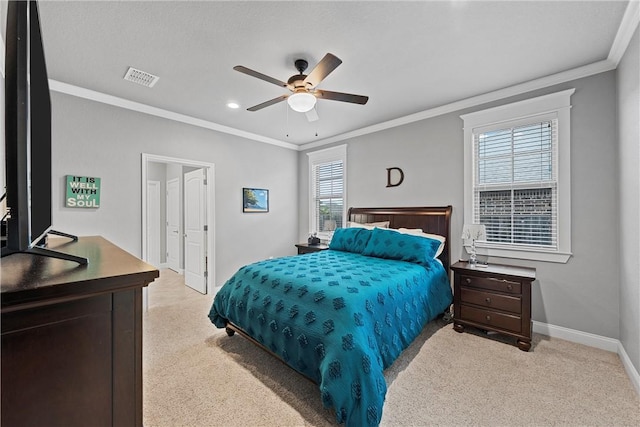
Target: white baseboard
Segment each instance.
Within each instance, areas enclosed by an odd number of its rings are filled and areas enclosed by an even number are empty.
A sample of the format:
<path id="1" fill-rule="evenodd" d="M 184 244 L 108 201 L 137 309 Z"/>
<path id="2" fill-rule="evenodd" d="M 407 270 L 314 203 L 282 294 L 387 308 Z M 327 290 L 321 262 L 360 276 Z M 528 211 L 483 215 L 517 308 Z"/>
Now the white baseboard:
<path id="1" fill-rule="evenodd" d="M 622 343 L 618 340 L 589 333 L 536 321 L 532 321 L 533 325 L 533 332 L 543 334 L 551 337 L 558 338 L 600 349 L 616 353 L 620 357 L 621 361 L 630 380 L 637 393 L 640 395 L 640 375 L 631 361 Z"/>
<path id="2" fill-rule="evenodd" d="M 630 359 L 625 349 L 621 343 L 619 343 L 618 350 L 617 352 L 630 379 L 632 384 L 636 390 L 636 391 L 640 396 L 640 374 L 635 368 Z"/>

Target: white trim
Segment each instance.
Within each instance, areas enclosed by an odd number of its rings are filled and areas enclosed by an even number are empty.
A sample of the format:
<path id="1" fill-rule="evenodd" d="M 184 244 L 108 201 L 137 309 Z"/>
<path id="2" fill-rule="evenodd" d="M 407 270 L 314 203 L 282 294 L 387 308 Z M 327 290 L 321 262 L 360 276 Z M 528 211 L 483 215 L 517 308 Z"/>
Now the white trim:
<path id="1" fill-rule="evenodd" d="M 208 230 L 207 237 L 207 255 L 208 259 L 207 266 L 208 275 L 207 282 L 207 295 L 211 295 L 215 294 L 216 286 L 215 275 L 215 241 L 216 237 L 215 216 L 215 164 L 203 161 L 183 159 L 145 153 L 141 153 L 142 170 L 141 177 L 142 197 L 142 237 L 143 241 L 142 250 L 142 259 L 147 260 L 146 247 L 143 242 L 146 240 L 146 192 L 147 166 L 148 162 L 167 163 L 174 163 L 194 167 L 204 168 L 206 172 L 207 186 L 206 184 L 207 198 L 207 207 L 206 205 Z M 143 309 L 148 310 L 148 291 L 146 287 L 143 290 Z M 181 268 L 180 274 L 184 274 Z"/>
<path id="2" fill-rule="evenodd" d="M 640 395 L 640 375 L 632 363 L 624 347 L 620 341 L 619 343 L 617 352 L 621 359 L 622 363 L 629 378 L 638 395 Z"/>
<path id="3" fill-rule="evenodd" d="M 123 108 L 225 133 L 298 151 L 304 151 L 337 142 L 373 133 L 457 111 L 543 88 L 612 70 L 616 68 L 618 64 L 608 59 L 540 78 L 484 94 L 461 100 L 392 120 L 380 123 L 310 143 L 299 145 L 243 131 L 204 120 L 135 102 L 54 80 L 49 79 L 50 90 Z"/>
<path id="4" fill-rule="evenodd" d="M 636 0 L 631 0 L 628 4 L 622 19 L 615 38 L 608 55 L 608 60 L 612 61 L 617 66 L 621 60 L 627 48 L 640 21 L 640 1 Z"/>
<path id="5" fill-rule="evenodd" d="M 639 22 L 639 1 L 631 0 L 626 9 L 607 59 L 522 83 L 495 91 L 447 104 L 403 117 L 306 144 L 298 145 L 251 133 L 188 116 L 130 101 L 49 79 L 50 90 L 67 94 L 161 117 L 238 136 L 249 139 L 299 151 L 304 151 L 329 144 L 430 118 L 471 107 L 550 86 L 612 70 L 616 68 L 624 53 Z M 5 43 L 0 35 L 0 70 L 4 71 L 4 57 Z M 124 101 L 126 106 L 114 102 L 118 100 Z"/>
<path id="6" fill-rule="evenodd" d="M 600 349 L 612 352 L 617 352 L 619 344 L 619 340 L 577 330 L 540 322 L 533 320 L 533 332 L 543 334 L 554 338 L 558 338 Z"/>
<path id="7" fill-rule="evenodd" d="M 465 123 L 465 130 L 468 127 L 474 128 L 480 125 L 485 126 L 507 121 L 517 120 L 534 114 L 538 115 L 545 114 L 556 110 L 560 108 L 566 108 L 570 107 L 570 97 L 575 91 L 575 89 L 568 89 L 562 91 L 523 100 L 461 115 Z"/>
<path id="8" fill-rule="evenodd" d="M 98 102 L 171 120 L 232 135 L 289 149 L 298 150 L 297 145 L 241 130 L 185 115 L 110 95 L 49 79 L 49 84 L 50 90 Z"/>
<path id="9" fill-rule="evenodd" d="M 469 224 L 473 223 L 473 148 L 473 135 L 480 128 L 497 125 L 503 122 L 511 122 L 525 118 L 555 112 L 558 120 L 558 149 L 557 199 L 558 247 L 557 251 L 539 250 L 530 248 L 520 249 L 514 247 L 489 243 L 478 244 L 478 254 L 496 257 L 501 257 L 551 262 L 566 263 L 571 255 L 571 219 L 570 158 L 570 98 L 576 89 L 568 89 L 562 91 L 466 114 L 460 116 L 464 122 L 464 156 L 463 160 L 464 174 L 464 223 Z"/>
<path id="10" fill-rule="evenodd" d="M 617 62 L 607 59 L 573 69 L 540 78 L 484 94 L 461 100 L 399 118 L 358 129 L 353 131 L 305 144 L 298 145 L 229 127 L 212 122 L 154 107 L 54 80 L 49 79 L 50 90 L 123 108 L 225 133 L 298 151 L 304 151 L 337 142 L 381 131 L 453 112 L 543 88 L 612 70 L 617 67 Z"/>
<path id="11" fill-rule="evenodd" d="M 364 135 L 450 113 L 462 110 L 517 95 L 601 73 L 615 69 L 617 64 L 609 60 L 603 60 L 598 62 L 526 82 L 491 92 L 458 101 L 389 121 L 366 127 L 329 138 L 302 145 L 298 148 L 302 151 L 323 146 L 332 143 Z"/>
<path id="12" fill-rule="evenodd" d="M 624 14 L 608 55 L 607 59 L 536 79 L 498 90 L 458 101 L 392 120 L 380 123 L 328 138 L 301 145 L 298 150 L 302 151 L 319 147 L 325 145 L 403 125 L 453 112 L 543 88 L 616 69 L 625 52 L 640 21 L 640 0 L 630 0 Z"/>
<path id="13" fill-rule="evenodd" d="M 532 321 L 533 328 L 533 332 L 549 336 L 555 338 L 563 339 L 572 342 L 616 353 L 620 358 L 623 366 L 637 394 L 640 395 L 640 375 L 631 361 L 623 345 L 619 340 L 563 327 L 536 321 Z"/>
<path id="14" fill-rule="evenodd" d="M 313 230 L 315 223 L 314 185 L 313 166 L 317 164 L 338 160 L 342 160 L 343 164 L 343 226 L 346 224 L 347 216 L 347 144 L 337 146 L 325 149 L 307 153 L 308 158 L 309 190 L 308 194 L 309 212 L 309 223 L 308 221 L 309 235 L 317 231 L 319 239 L 326 240 L 330 240 L 332 234 L 318 232 L 317 230 Z"/>
<path id="15" fill-rule="evenodd" d="M 545 251 L 541 250 L 539 251 L 517 248 L 501 249 L 503 248 L 483 246 L 485 244 L 476 242 L 476 253 L 483 256 L 522 259 L 546 262 L 567 263 L 573 252 L 564 252 L 560 251 L 554 252 Z"/>

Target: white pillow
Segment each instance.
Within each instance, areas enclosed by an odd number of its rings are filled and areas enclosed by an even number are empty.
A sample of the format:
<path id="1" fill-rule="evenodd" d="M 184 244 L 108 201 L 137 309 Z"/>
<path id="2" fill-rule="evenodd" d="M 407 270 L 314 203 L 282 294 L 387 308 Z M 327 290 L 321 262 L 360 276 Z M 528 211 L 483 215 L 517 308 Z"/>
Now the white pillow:
<path id="1" fill-rule="evenodd" d="M 441 242 L 435 255 L 435 258 L 439 257 L 442 252 L 443 252 L 446 240 L 444 236 L 434 234 L 426 233 L 421 229 L 413 229 L 402 228 L 398 229 L 391 229 L 401 233 L 406 234 L 429 238 Z"/>
<path id="2" fill-rule="evenodd" d="M 352 222 L 348 222 L 348 227 L 351 228 L 365 228 L 370 230 L 377 227 L 380 228 L 389 228 L 389 225 L 390 221 L 380 221 L 382 222 L 362 223 Z"/>

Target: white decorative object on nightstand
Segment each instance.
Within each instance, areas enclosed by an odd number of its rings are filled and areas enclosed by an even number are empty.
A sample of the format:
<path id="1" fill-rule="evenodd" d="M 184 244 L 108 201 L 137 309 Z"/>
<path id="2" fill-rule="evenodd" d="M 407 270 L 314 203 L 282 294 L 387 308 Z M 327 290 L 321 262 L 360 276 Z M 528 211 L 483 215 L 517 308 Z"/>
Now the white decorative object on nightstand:
<path id="1" fill-rule="evenodd" d="M 470 246 L 467 250 L 470 256 L 469 260 L 469 264 L 471 267 L 475 267 L 477 263 L 477 257 L 475 243 L 478 240 L 486 240 L 486 229 L 485 225 L 481 224 L 466 224 L 463 226 L 463 230 L 461 238 L 464 240 L 464 245 L 466 246 L 471 242 Z"/>

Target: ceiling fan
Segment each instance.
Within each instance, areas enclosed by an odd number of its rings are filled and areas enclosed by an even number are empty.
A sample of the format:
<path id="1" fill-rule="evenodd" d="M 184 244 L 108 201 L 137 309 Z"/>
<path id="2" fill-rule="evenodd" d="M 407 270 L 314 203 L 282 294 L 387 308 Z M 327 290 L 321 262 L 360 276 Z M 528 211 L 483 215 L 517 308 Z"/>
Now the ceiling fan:
<path id="1" fill-rule="evenodd" d="M 307 113 L 307 118 L 311 121 L 317 120 L 319 116 L 313 111 L 317 98 L 358 104 L 363 105 L 367 103 L 369 97 L 365 96 L 322 90 L 315 88 L 343 62 L 331 53 L 327 53 L 308 75 L 303 74 L 309 63 L 303 59 L 297 59 L 294 64 L 299 73 L 290 77 L 286 83 L 243 66 L 234 66 L 235 70 L 288 89 L 293 93 L 280 96 L 247 109 L 249 111 L 257 111 L 285 100 L 294 111 Z"/>

